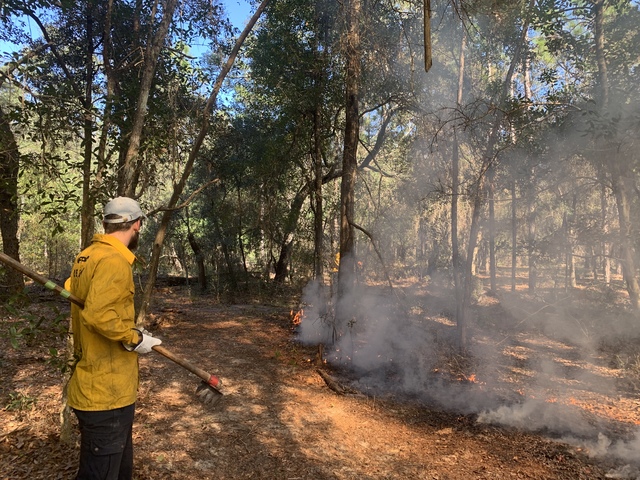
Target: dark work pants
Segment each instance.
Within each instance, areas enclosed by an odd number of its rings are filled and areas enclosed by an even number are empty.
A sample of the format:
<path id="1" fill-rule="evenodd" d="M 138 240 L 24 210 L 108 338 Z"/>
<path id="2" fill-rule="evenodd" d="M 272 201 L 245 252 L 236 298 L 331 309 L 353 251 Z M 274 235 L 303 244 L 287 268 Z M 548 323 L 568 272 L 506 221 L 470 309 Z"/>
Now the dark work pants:
<path id="1" fill-rule="evenodd" d="M 98 411 L 86 411 L 74 410 L 79 422 L 81 437 L 81 443 L 79 469 L 76 480 L 131 480 L 133 472 L 133 457 L 132 428 L 135 410 L 135 404 L 114 410 Z"/>

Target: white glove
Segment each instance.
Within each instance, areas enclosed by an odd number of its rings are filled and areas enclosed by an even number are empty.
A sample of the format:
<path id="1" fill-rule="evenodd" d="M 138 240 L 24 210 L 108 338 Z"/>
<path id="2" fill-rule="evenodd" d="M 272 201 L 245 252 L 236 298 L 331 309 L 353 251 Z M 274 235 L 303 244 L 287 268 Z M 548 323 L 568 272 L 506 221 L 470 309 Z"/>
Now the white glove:
<path id="1" fill-rule="evenodd" d="M 141 340 L 138 344 L 132 351 L 143 354 L 151 352 L 153 346 L 159 345 L 163 342 L 161 340 L 152 336 L 152 334 L 144 329 L 133 329 L 137 331 L 139 336 L 141 336 Z"/>

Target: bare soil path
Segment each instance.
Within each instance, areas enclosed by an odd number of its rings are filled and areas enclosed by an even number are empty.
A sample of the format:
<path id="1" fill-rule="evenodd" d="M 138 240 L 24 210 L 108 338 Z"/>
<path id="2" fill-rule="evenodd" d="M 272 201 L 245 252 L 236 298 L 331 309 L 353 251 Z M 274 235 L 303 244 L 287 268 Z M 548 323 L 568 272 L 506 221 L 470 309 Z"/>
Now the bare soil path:
<path id="1" fill-rule="evenodd" d="M 153 312 L 151 328 L 171 350 L 223 379 L 225 396 L 215 407 L 202 406 L 193 392 L 200 380 L 159 355 L 152 354 L 140 357 L 141 381 L 134 434 L 137 480 L 248 479 L 450 479 L 580 479 L 631 478 L 610 473 L 620 465 L 587 456 L 583 450 L 532 433 L 477 422 L 475 415 L 464 415 L 392 397 L 378 398 L 359 394 L 339 395 L 328 387 L 313 365 L 315 350 L 292 342 L 291 310 L 297 308 L 297 300 L 261 302 L 246 300 L 241 304 L 224 305 L 204 297 L 192 297 L 179 289 L 162 291 Z M 37 340 L 15 351 L 5 335 L 0 338 L 0 479 L 71 479 L 75 472 L 78 448 L 58 442 L 61 377 L 48 363 L 43 341 Z M 1 323 L 4 334 L 15 320 L 8 316 Z"/>

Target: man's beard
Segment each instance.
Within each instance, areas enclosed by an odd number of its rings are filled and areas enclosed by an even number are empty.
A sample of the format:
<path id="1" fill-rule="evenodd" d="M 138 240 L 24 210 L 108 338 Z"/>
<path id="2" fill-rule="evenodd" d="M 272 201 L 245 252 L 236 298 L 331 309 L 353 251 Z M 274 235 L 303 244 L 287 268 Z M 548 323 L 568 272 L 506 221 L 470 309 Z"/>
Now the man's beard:
<path id="1" fill-rule="evenodd" d="M 135 232 L 134 236 L 130 239 L 128 246 L 129 250 L 133 251 L 138 248 L 139 238 L 139 231 L 135 231 Z"/>

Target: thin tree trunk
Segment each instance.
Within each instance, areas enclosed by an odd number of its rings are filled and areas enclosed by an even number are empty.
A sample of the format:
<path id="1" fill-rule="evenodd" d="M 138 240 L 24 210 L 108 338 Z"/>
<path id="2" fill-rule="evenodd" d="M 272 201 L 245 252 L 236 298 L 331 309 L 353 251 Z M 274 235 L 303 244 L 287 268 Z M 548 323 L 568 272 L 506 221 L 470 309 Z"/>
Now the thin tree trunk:
<path id="1" fill-rule="evenodd" d="M 606 60 L 605 45 L 604 20 L 604 10 L 605 0 L 594 0 L 593 6 L 594 18 L 594 35 L 596 59 L 598 67 L 598 72 L 600 104 L 603 111 L 609 107 L 609 89 L 608 72 Z"/>
<path id="2" fill-rule="evenodd" d="M 456 304 L 456 318 L 461 318 L 462 300 L 462 269 L 459 252 L 458 221 L 459 179 L 459 142 L 457 134 L 457 129 L 454 128 L 454 133 L 452 157 L 452 187 L 451 214 L 452 260 Z M 467 38 L 466 29 L 462 28 L 462 34 L 459 61 L 458 84 L 456 102 L 457 108 L 460 109 L 462 104 L 463 95 L 465 60 L 465 51 Z"/>
<path id="3" fill-rule="evenodd" d="M 607 216 L 607 203 L 606 188 L 603 181 L 600 191 L 601 209 L 601 230 L 605 239 L 601 241 L 602 264 L 603 272 L 603 278 L 606 285 L 610 285 L 611 281 L 611 262 L 609 256 L 609 243 L 606 239 L 609 233 L 609 226 Z"/>
<path id="4" fill-rule="evenodd" d="M 141 142 L 142 132 L 147 112 L 147 106 L 159 56 L 171 23 L 178 0 L 167 0 L 163 6 L 163 17 L 153 37 L 149 39 L 144 57 L 145 61 L 143 68 L 136 108 L 132 124 L 127 151 L 124 157 L 118 189 L 120 195 L 131 197 L 136 197 L 136 182 L 138 168 L 136 162 Z"/>
<path id="5" fill-rule="evenodd" d="M 470 320 L 469 316 L 470 312 L 472 292 L 474 287 L 473 269 L 474 253 L 478 239 L 480 214 L 484 203 L 486 173 L 495 160 L 498 137 L 502 126 L 503 115 L 498 108 L 494 122 L 489 133 L 488 141 L 476 181 L 472 191 L 473 207 L 465 271 L 463 301 L 461 316 L 457 321 L 458 346 L 461 351 L 465 351 L 467 347 L 467 325 Z M 527 37 L 527 32 L 530 20 L 526 18 L 523 23 L 521 37 L 516 47 L 498 99 L 498 107 L 502 105 L 507 98 L 514 75 L 516 66 L 520 61 L 520 56 Z M 531 9 L 535 0 L 531 0 Z"/>
<path id="6" fill-rule="evenodd" d="M 92 3 L 88 1 L 87 6 L 86 21 L 87 39 L 86 44 L 87 48 L 85 62 L 85 93 L 83 101 L 84 117 L 84 148 L 82 194 L 81 221 L 81 246 L 84 248 L 89 245 L 93 236 L 95 229 L 94 213 L 95 211 L 95 201 L 93 198 L 91 185 L 92 173 L 93 145 L 93 130 L 94 120 L 92 112 L 93 98 L 92 96 L 94 71 L 93 26 L 94 21 L 92 7 Z"/>
<path id="7" fill-rule="evenodd" d="M 323 199 L 322 195 L 323 189 L 322 174 L 323 170 L 322 165 L 321 132 L 320 124 L 321 120 L 321 105 L 317 101 L 314 113 L 314 153 L 313 157 L 314 165 L 314 190 L 313 194 L 314 216 L 314 279 L 323 284 L 324 264 L 323 259 L 324 255 L 323 208 Z"/>
<path id="8" fill-rule="evenodd" d="M 511 252 L 511 291 L 516 292 L 517 266 L 517 201 L 516 180 L 514 179 L 511 184 L 511 235 L 512 239 Z"/>
<path id="9" fill-rule="evenodd" d="M 628 181 L 631 177 L 626 160 L 620 158 L 615 145 L 608 145 L 604 157 L 610 173 L 613 191 L 616 199 L 620 231 L 620 244 L 622 251 L 622 266 L 623 274 L 632 306 L 636 311 L 640 309 L 640 285 L 637 279 L 635 254 L 632 238 L 632 224 L 630 194 L 632 188 Z M 605 46 L 604 17 L 605 0 L 595 0 L 593 8 L 594 18 L 596 59 L 598 67 L 600 113 L 604 115 L 609 109 L 609 85 Z"/>
<path id="10" fill-rule="evenodd" d="M 195 255 L 196 262 L 197 266 L 198 276 L 198 280 L 200 288 L 200 293 L 205 293 L 207 289 L 206 267 L 205 266 L 204 256 L 201 248 L 193 233 L 189 231 L 188 237 L 188 241 Z"/>
<path id="11" fill-rule="evenodd" d="M 488 181 L 489 221 L 489 265 L 490 287 L 492 292 L 497 292 L 497 285 L 496 272 L 497 268 L 496 264 L 495 241 L 495 168 L 491 166 L 488 172 Z"/>
<path id="12" fill-rule="evenodd" d="M 325 79 L 326 75 L 325 66 L 328 53 L 326 49 L 320 48 L 321 42 L 326 41 L 326 28 L 320 20 L 323 14 L 323 10 L 320 4 L 316 2 L 315 7 L 316 23 L 318 27 L 315 38 L 315 54 L 317 58 L 316 63 L 317 67 L 314 71 L 315 104 L 313 115 L 313 123 L 314 127 L 313 140 L 314 144 L 312 157 L 314 170 L 314 185 L 312 203 L 314 218 L 314 279 L 322 285 L 324 282 L 324 234 L 323 227 L 324 217 L 323 190 L 323 161 L 322 120 L 323 94 L 325 87 Z"/>
<path id="13" fill-rule="evenodd" d="M 216 234 L 221 242 L 221 247 L 226 266 L 228 277 L 228 282 L 231 286 L 231 290 L 233 291 L 237 290 L 237 280 L 236 278 L 234 264 L 231 253 L 229 249 L 228 242 L 224 236 L 218 220 L 216 217 L 213 221 Z"/>
<path id="14" fill-rule="evenodd" d="M 536 242 L 536 222 L 537 216 L 535 208 L 535 198 L 534 189 L 530 188 L 527 200 L 527 242 L 528 264 L 528 291 L 532 293 L 537 289 L 537 256 L 535 244 Z"/>

